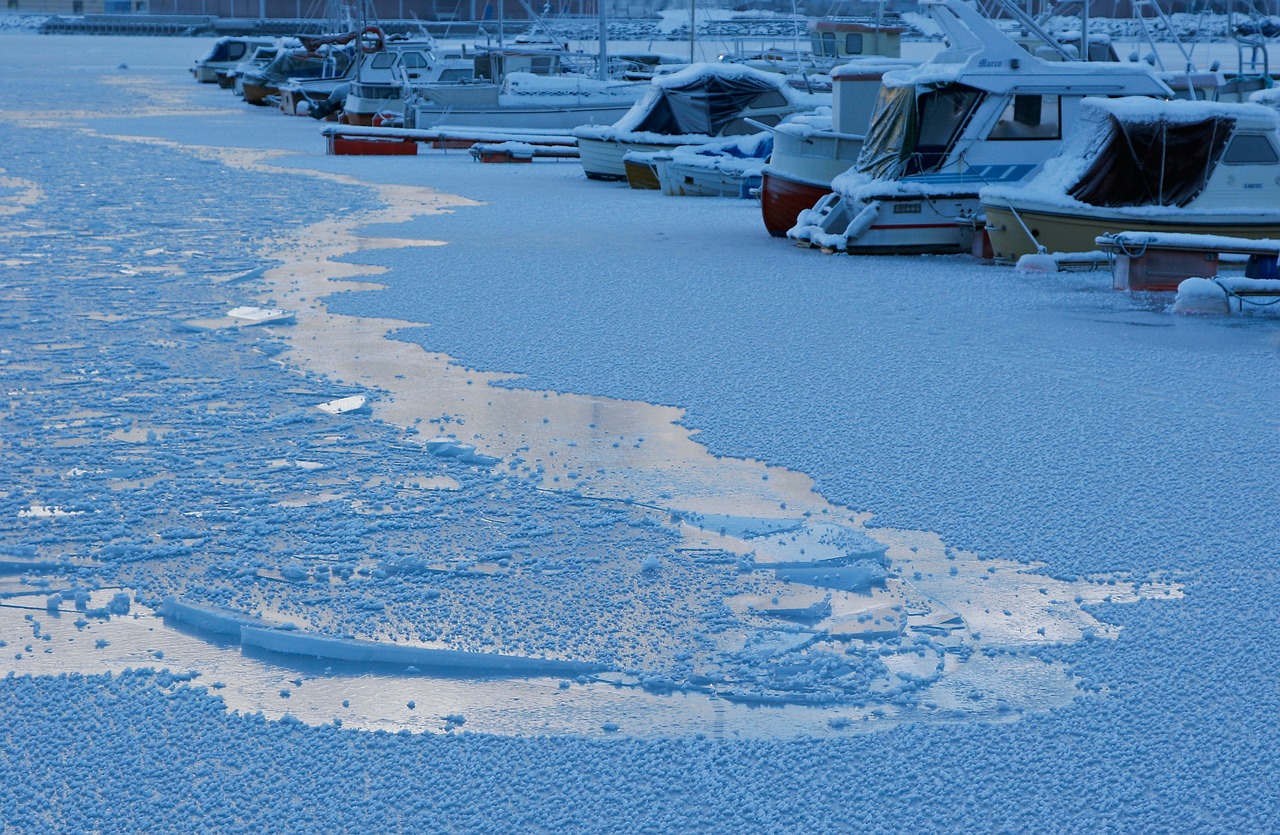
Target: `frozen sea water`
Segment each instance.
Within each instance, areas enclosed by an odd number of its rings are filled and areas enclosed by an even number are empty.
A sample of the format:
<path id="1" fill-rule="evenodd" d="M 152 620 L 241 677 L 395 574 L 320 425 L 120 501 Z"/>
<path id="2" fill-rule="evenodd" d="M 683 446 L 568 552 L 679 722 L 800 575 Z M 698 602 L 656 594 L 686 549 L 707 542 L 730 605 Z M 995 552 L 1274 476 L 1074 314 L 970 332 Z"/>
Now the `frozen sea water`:
<path id="1" fill-rule="evenodd" d="M 17 565 L 6 622 L 4 700 L 15 723 L 4 762 L 18 828 L 38 828 L 37 792 L 73 827 L 102 806 L 86 797 L 87 748 L 70 771 L 31 755 L 67 738 L 159 737 L 195 741 L 203 760 L 172 757 L 174 774 L 222 779 L 221 791 L 156 776 L 128 753 L 103 754 L 111 809 L 147 822 L 163 809 L 198 811 L 217 797 L 261 823 L 307 797 L 294 822 L 385 821 L 432 809 L 456 828 L 826 828 L 851 821 L 897 828 L 1158 828 L 1198 818 L 1238 830 L 1273 819 L 1275 796 L 1249 779 L 1275 757 L 1266 723 L 1274 630 L 1258 608 L 1274 594 L 1272 465 L 1252 441 L 1273 429 L 1275 334 L 1269 319 L 1193 322 L 1170 317 L 1159 302 L 1111 294 L 1098 276 L 1029 277 L 956 259 L 826 259 L 767 239 L 749 203 L 678 201 L 585 182 L 571 166 L 480 167 L 461 155 L 399 160 L 325 158 L 313 123 L 249 111 L 182 76 L 190 42 L 11 38 L 42 67 L 51 43 L 74 43 L 99 82 L 85 99 L 4 125 L 6 194 L 15 219 L 6 234 L 5 560 Z M 361 639 L 609 662 L 621 684 L 502 682 L 442 681 L 443 702 L 418 692 L 419 676 L 392 677 L 377 711 L 351 676 L 247 654 L 163 631 L 146 613 L 176 591 L 193 602 Z M 411 797 L 389 780 L 357 809 L 321 775 L 291 771 L 268 792 L 247 792 L 233 775 L 294 755 L 368 773 L 375 751 L 384 755 L 376 774 L 415 774 L 424 757 L 458 773 Z M 723 682 L 735 657 L 741 695 L 822 692 L 824 708 L 775 712 L 733 744 L 691 718 L 705 709 L 704 672 Z M 845 552 L 887 571 L 874 590 L 786 585 L 755 565 L 752 554 L 858 586 L 850 565 L 813 566 L 833 543 L 813 517 L 848 530 Z M 914 623 L 946 663 L 930 695 L 907 690 L 911 717 L 876 682 L 927 680 L 938 664 L 880 641 L 899 633 L 906 604 L 932 602 Z M 210 327 L 238 305 L 299 309 L 293 326 Z M 501 720 L 494 705 L 515 691 L 562 711 L 548 726 Z M 590 773 L 595 795 L 567 797 L 525 774 L 495 779 L 510 762 L 536 762 L 560 787 Z M 427 455 L 424 442 L 445 433 L 499 460 L 483 466 Z M 853 656 L 808 644 L 822 621 L 865 631 Z M 396 185 L 394 207 L 349 257 L 351 219 L 378 219 L 382 193 L 359 182 Z M 670 722 L 645 716 L 670 684 L 701 705 Z M 372 414 L 324 414 L 315 406 L 371 394 Z M 123 586 L 139 597 L 129 616 L 99 616 Z M 153 64 L 112 51 L 139 43 L 178 58 Z M 369 735 L 367 728 L 441 729 L 441 739 Z M 357 706 L 351 728 L 296 723 L 321 723 L 345 701 Z M 185 679 L 218 656 L 238 675 Z M 882 763 L 849 789 L 848 762 Z M 164 647 L 122 633 L 136 625 L 166 636 Z M 865 704 L 828 700 L 835 679 Z M 55 624 L 46 597 L 70 601 Z M 174 672 L 124 675 L 123 665 Z M 870 721 L 885 733 L 844 733 Z"/>

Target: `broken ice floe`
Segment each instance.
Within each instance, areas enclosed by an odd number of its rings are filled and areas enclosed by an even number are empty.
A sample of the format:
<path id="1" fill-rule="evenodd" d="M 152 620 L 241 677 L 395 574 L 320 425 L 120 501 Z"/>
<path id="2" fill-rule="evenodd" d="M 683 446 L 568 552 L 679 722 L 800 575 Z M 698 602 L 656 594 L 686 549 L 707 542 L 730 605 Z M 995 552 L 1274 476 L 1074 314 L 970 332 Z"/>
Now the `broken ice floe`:
<path id="1" fill-rule="evenodd" d="M 296 319 L 295 313 L 281 309 L 270 309 L 248 306 L 238 306 L 228 311 L 227 315 L 232 318 L 243 321 L 246 325 L 271 324 L 279 324 L 294 323 Z"/>
<path id="2" fill-rule="evenodd" d="M 281 309 L 262 308 L 250 306 L 238 306 L 228 310 L 224 316 L 206 319 L 193 319 L 185 321 L 184 325 L 187 329 L 201 331 L 271 325 L 288 325 L 296 323 L 296 316 L 294 312 Z"/>
<path id="3" fill-rule="evenodd" d="M 43 518 L 52 518 L 65 516 L 82 515 L 85 511 L 81 510 L 67 509 L 63 507 L 38 504 L 34 504 L 27 508 L 18 512 L 18 517 Z"/>
<path id="4" fill-rule="evenodd" d="M 426 445 L 427 451 L 432 455 L 443 458 L 453 458 L 462 462 L 479 466 L 493 466 L 500 462 L 499 458 L 477 452 L 475 445 L 463 443 L 454 438 L 441 436 L 428 441 Z"/>
<path id="5" fill-rule="evenodd" d="M 380 642 L 323 635 L 286 628 L 249 616 L 166 600 L 159 612 L 168 620 L 238 639 L 241 645 L 271 652 L 333 661 L 410 666 L 423 670 L 464 670 L 472 673 L 520 675 L 548 675 L 588 673 L 601 669 L 601 665 L 583 662 Z"/>
<path id="6" fill-rule="evenodd" d="M 369 398 L 364 395 L 353 395 L 324 402 L 316 405 L 316 409 L 331 415 L 350 414 L 369 410 Z"/>

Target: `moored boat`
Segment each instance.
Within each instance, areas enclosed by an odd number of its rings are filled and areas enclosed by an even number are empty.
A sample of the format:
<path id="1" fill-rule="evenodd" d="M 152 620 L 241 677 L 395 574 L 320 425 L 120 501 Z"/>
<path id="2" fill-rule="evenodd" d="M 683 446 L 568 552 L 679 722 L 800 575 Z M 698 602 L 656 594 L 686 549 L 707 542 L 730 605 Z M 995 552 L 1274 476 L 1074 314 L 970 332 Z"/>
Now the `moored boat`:
<path id="1" fill-rule="evenodd" d="M 763 221 L 768 233 L 781 238 L 795 223 L 800 212 L 809 209 L 831 191 L 831 181 L 856 163 L 884 73 L 891 70 L 908 68 L 918 63 L 883 57 L 870 57 L 850 62 L 832 70 L 833 91 L 832 106 L 826 118 L 797 118 L 775 127 L 772 153 L 762 172 L 760 196 Z"/>
<path id="2" fill-rule="evenodd" d="M 220 72 L 224 73 L 250 58 L 255 50 L 261 46 L 272 46 L 275 42 L 273 38 L 265 37 L 225 36 L 216 39 L 207 53 L 197 60 L 191 70 L 196 81 L 203 83 L 218 83 Z"/>
<path id="3" fill-rule="evenodd" d="M 280 85 L 291 79 L 336 79 L 344 77 L 359 52 L 379 52 L 385 47 L 385 36 L 377 26 L 367 26 L 360 30 L 333 36 L 298 36 L 302 48 L 279 51 L 270 63 L 260 69 L 243 72 L 236 83 L 247 104 L 266 105 L 279 93 Z"/>
<path id="4" fill-rule="evenodd" d="M 434 38 L 428 37 L 388 39 L 383 49 L 362 54 L 358 63 L 353 67 L 349 77 L 326 101 L 315 102 L 310 114 L 319 119 L 339 110 L 347 124 L 371 126 L 377 117 L 403 117 L 405 92 L 410 86 L 472 80 L 471 62 L 437 54 Z"/>
<path id="5" fill-rule="evenodd" d="M 654 79 L 644 96 L 627 113 L 611 125 L 578 127 L 573 133 L 577 137 L 581 164 L 588 179 L 621 180 L 628 178 L 624 158 L 628 153 L 670 151 L 679 146 L 698 145 L 758 132 L 762 126 L 776 125 L 787 116 L 831 103 L 829 95 L 801 93 L 792 88 L 781 74 L 765 72 L 734 64 L 698 63 L 672 75 Z"/>
<path id="6" fill-rule="evenodd" d="M 630 185 L 636 187 L 635 177 L 652 176 L 658 188 L 667 196 L 716 196 L 749 197 L 752 190 L 758 188 L 761 168 L 772 147 L 772 137 L 767 131 L 723 141 L 691 146 L 680 146 L 668 151 L 649 153 L 631 152 L 624 157 Z"/>
<path id="7" fill-rule="evenodd" d="M 968 252 L 979 210 L 978 191 L 984 184 L 1025 182 L 1053 154 L 1076 122 L 1081 101 L 1088 95 L 1171 97 L 1171 90 L 1144 64 L 1046 60 L 1027 52 L 974 8 L 959 0 L 922 0 L 945 33 L 949 46 L 927 63 L 913 69 L 887 72 L 856 167 L 833 180 L 833 191 L 808 210 L 786 234 L 796 241 L 836 251 L 879 253 Z"/>
<path id="8" fill-rule="evenodd" d="M 1004 260 L 1038 252 L 1087 252 L 1095 250 L 1098 236 L 1123 232 L 1207 234 L 1251 239 L 1280 237 L 1280 114 L 1262 105 L 1140 99 L 1090 99 L 1084 104 L 1080 129 L 1038 175 L 1019 187 L 986 187 L 980 193 L 993 255 Z"/>

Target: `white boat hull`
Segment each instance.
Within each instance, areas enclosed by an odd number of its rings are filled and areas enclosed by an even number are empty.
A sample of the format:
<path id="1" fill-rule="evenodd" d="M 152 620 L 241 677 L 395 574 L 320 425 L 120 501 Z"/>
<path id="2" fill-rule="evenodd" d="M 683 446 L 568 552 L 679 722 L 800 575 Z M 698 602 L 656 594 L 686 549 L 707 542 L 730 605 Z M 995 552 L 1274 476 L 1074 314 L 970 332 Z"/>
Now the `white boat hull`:
<path id="1" fill-rule="evenodd" d="M 833 192 L 798 218 L 796 225 L 786 232 L 789 238 L 810 246 L 853 254 L 883 254 L 958 253 L 971 251 L 974 223 L 980 204 L 976 194 L 961 194 L 945 196 L 888 196 L 862 201 L 848 200 Z"/>
<path id="2" fill-rule="evenodd" d="M 501 106 L 496 108 L 434 107 L 418 105 L 414 107 L 414 127 L 421 128 L 466 126 L 471 127 L 500 128 L 515 131 L 523 129 L 571 131 L 579 126 L 612 124 L 631 107 L 630 103 L 578 106 Z"/>
<path id="3" fill-rule="evenodd" d="M 588 179 L 612 181 L 622 181 L 628 179 L 624 158 L 628 152 L 658 152 L 676 147 L 675 143 L 668 145 L 626 142 L 578 137 L 577 141 L 580 162 Z"/>
<path id="4" fill-rule="evenodd" d="M 709 196 L 742 198 L 750 196 L 749 190 L 758 186 L 760 181 L 759 169 L 728 168 L 720 165 L 714 157 L 707 157 L 707 162 L 664 158 L 659 156 L 654 163 L 662 193 L 669 196 Z"/>
<path id="5" fill-rule="evenodd" d="M 850 134 L 839 134 L 831 132 L 817 132 L 803 137 L 779 130 L 773 136 L 773 150 L 769 161 L 770 169 L 788 179 L 821 187 L 828 190 L 833 179 L 846 171 L 855 164 L 863 144 L 861 138 Z"/>

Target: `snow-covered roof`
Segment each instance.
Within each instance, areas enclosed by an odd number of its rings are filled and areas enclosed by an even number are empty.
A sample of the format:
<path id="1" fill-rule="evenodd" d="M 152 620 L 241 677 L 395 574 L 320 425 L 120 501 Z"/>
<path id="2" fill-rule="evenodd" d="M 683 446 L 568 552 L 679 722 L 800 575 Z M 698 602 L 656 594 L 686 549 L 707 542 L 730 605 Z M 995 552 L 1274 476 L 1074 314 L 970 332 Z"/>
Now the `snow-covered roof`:
<path id="1" fill-rule="evenodd" d="M 1179 100 L 1163 100 L 1138 97 L 1128 97 L 1115 99 L 1092 98 L 1082 101 L 1081 117 L 1087 118 L 1094 113 L 1108 114 L 1125 123 L 1139 124 L 1160 121 L 1172 124 L 1192 124 L 1214 118 L 1228 118 L 1249 126 L 1275 127 L 1280 119 L 1280 114 L 1259 104 Z"/>
<path id="2" fill-rule="evenodd" d="M 858 58 L 833 68 L 829 74 L 833 80 L 863 77 L 872 74 L 883 74 L 891 71 L 908 69 L 918 66 L 920 62 L 907 59 L 896 59 L 877 56 L 868 56 L 862 58 Z"/>

